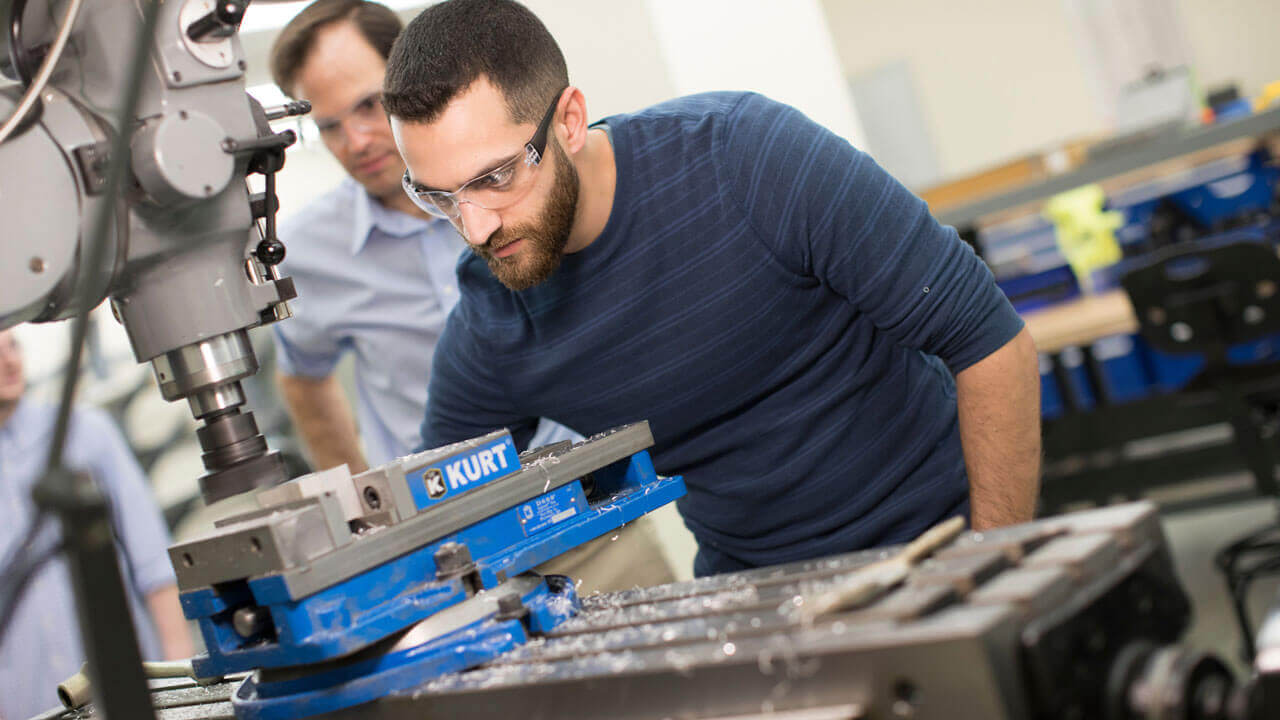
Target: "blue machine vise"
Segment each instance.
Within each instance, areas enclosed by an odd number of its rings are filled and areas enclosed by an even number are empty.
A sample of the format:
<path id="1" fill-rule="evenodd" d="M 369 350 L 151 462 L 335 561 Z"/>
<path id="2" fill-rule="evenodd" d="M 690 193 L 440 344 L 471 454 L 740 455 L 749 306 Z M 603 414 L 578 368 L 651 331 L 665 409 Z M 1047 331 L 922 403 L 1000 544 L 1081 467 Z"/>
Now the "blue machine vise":
<path id="1" fill-rule="evenodd" d="M 353 476 L 343 467 L 309 475 L 255 493 L 256 509 L 219 521 L 213 534 L 170 548 L 185 615 L 199 623 L 208 654 L 193 661 L 197 676 L 210 677 L 255 670 L 232 701 L 241 720 L 281 720 L 340 709 L 487 661 L 574 614 L 578 600 L 571 582 L 530 572 L 534 567 L 684 495 L 683 479 L 657 477 L 646 449 L 653 441 L 646 422 L 597 435 L 575 445 L 563 443 L 520 455 L 506 431 L 406 457 Z"/>

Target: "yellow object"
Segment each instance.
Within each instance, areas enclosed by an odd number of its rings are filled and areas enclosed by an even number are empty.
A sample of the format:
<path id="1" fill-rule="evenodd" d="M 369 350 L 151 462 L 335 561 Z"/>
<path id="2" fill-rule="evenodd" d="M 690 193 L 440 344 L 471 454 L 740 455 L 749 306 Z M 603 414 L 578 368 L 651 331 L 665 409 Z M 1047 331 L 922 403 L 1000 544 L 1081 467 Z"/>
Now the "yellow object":
<path id="1" fill-rule="evenodd" d="M 1084 186 L 1054 196 L 1045 204 L 1044 213 L 1055 227 L 1057 243 L 1085 293 L 1092 291 L 1091 273 L 1095 270 L 1115 263 L 1122 259 L 1122 252 L 1113 232 L 1124 223 L 1120 212 L 1104 211 L 1105 193 L 1097 184 Z"/>
<path id="2" fill-rule="evenodd" d="M 1268 84 L 1263 89 L 1254 102 L 1254 112 L 1260 112 L 1280 100 L 1280 80 Z"/>

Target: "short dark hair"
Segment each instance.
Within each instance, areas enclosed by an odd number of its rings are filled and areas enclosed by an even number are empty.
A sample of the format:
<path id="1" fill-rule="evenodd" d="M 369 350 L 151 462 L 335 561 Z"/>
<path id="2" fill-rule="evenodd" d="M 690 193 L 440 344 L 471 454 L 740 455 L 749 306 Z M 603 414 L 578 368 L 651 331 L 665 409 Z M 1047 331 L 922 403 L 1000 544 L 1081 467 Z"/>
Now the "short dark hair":
<path id="1" fill-rule="evenodd" d="M 305 8 L 288 23 L 274 42 L 270 54 L 270 68 L 274 81 L 286 94 L 293 96 L 297 73 L 306 61 L 318 32 L 325 27 L 341 21 L 350 21 L 377 52 L 385 59 L 390 55 L 393 44 L 403 25 L 399 17 L 385 5 L 365 0 L 317 0 Z"/>
<path id="2" fill-rule="evenodd" d="M 513 122 L 539 122 L 552 98 L 569 84 L 566 65 L 561 50 L 545 26 L 528 8 L 510 0 L 447 0 L 428 8 L 411 21 L 398 38 L 389 57 L 383 92 L 383 105 L 388 113 L 405 121 L 428 123 L 435 120 L 451 100 L 483 75 L 501 91 Z"/>

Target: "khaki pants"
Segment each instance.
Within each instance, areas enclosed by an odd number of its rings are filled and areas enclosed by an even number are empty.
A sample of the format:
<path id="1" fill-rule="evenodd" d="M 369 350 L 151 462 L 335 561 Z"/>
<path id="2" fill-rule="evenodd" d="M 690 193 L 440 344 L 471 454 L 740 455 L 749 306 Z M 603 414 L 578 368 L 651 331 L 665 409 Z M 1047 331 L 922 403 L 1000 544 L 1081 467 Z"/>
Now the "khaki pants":
<path id="1" fill-rule="evenodd" d="M 537 567 L 539 573 L 566 575 L 576 581 L 581 580 L 577 587 L 580 596 L 585 597 L 596 592 L 609 592 L 669 583 L 675 581 L 676 577 L 661 547 L 654 521 L 649 516 L 643 516 L 619 530 L 606 534 L 565 553 Z"/>

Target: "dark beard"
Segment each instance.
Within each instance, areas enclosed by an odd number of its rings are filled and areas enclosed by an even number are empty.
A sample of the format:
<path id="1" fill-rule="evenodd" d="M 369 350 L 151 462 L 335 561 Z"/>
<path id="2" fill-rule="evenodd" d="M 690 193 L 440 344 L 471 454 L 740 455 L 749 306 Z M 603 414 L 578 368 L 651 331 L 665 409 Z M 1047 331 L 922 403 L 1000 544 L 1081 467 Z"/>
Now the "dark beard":
<path id="1" fill-rule="evenodd" d="M 536 219 L 521 226 L 499 228 L 482 247 L 471 246 L 473 251 L 483 257 L 494 276 L 506 287 L 515 291 L 525 290 L 546 281 L 560 265 L 573 223 L 579 192 L 579 179 L 569 157 L 553 138 L 550 144 L 556 163 L 554 183 L 545 206 Z M 525 245 L 515 256 L 499 258 L 494 255 L 495 251 L 519 239 L 525 239 Z"/>

